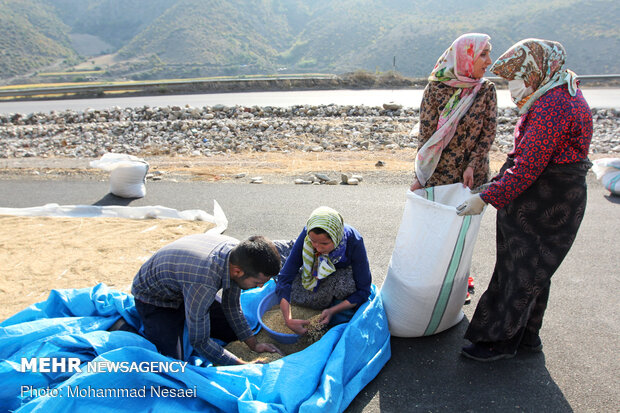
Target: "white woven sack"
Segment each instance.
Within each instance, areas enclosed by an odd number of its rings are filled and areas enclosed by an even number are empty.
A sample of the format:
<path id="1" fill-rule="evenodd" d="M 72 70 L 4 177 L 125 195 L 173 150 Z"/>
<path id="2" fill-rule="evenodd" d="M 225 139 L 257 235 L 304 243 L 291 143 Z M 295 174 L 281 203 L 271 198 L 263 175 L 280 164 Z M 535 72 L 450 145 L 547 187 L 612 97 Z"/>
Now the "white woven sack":
<path id="1" fill-rule="evenodd" d="M 149 166 L 147 162 L 142 159 L 131 155 L 125 154 L 105 153 L 100 160 L 90 162 L 90 166 L 105 170 L 110 171 L 110 187 L 109 192 L 119 197 L 126 198 L 143 198 L 146 194 L 146 190 L 145 181 Z"/>
<path id="2" fill-rule="evenodd" d="M 620 195 L 620 158 L 602 158 L 593 161 L 593 165 L 592 169 L 596 176 L 607 190 L 616 195 Z"/>
<path id="3" fill-rule="evenodd" d="M 470 190 L 458 184 L 440 186 L 414 191 L 407 191 L 407 198 L 402 221 L 396 239 L 386 278 L 381 289 L 382 299 L 387 316 L 391 335 L 402 337 L 417 337 L 435 334 L 445 330 L 460 322 L 463 316 L 462 307 L 466 299 L 468 273 L 482 215 L 459 217 L 456 213 L 456 207 L 472 195 Z"/>

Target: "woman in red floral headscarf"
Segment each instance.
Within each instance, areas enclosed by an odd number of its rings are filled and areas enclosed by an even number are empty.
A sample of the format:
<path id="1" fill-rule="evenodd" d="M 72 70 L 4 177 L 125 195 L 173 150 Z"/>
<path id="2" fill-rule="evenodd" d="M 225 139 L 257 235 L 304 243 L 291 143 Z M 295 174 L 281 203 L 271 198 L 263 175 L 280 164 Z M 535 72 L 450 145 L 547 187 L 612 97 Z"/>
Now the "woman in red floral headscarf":
<path id="1" fill-rule="evenodd" d="M 491 68 L 492 72 L 508 80 L 512 98 L 522 115 L 515 128 L 514 148 L 508 155 L 506 162 L 489 187 L 457 207 L 458 215 L 479 214 L 486 203 L 491 203 L 497 210 L 497 252 L 495 268 L 487 291 L 482 295 L 465 336 L 472 344 L 461 350 L 464 356 L 480 361 L 490 361 L 514 356 L 518 348 L 533 351 L 542 351 L 542 343 L 539 334 L 549 295 L 551 278 L 572 246 L 585 211 L 587 192 L 585 176 L 591 165 L 587 157 L 593 130 L 591 111 L 578 86 L 575 73 L 562 68 L 566 55 L 563 46 L 557 42 L 535 39 L 526 39 L 514 45 L 497 60 Z"/>

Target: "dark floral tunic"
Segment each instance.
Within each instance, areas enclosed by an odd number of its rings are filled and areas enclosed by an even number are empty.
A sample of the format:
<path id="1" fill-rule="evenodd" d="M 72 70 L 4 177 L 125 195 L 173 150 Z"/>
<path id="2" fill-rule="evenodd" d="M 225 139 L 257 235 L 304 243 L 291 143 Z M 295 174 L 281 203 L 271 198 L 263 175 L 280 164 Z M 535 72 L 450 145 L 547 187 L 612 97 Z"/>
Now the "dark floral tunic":
<path id="1" fill-rule="evenodd" d="M 492 82 L 485 80 L 469 110 L 459 122 L 454 136 L 443 152 L 434 173 L 426 183 L 426 187 L 463 182 L 463 173 L 469 165 L 474 169 L 474 188 L 487 182 L 489 173 L 489 161 L 488 154 L 495 138 L 496 131 L 497 101 L 495 86 Z M 440 114 L 456 89 L 439 82 L 429 82 L 424 92 L 420 108 L 420 129 L 418 150 L 427 142 L 436 130 Z"/>
<path id="2" fill-rule="evenodd" d="M 570 164 L 586 159 L 593 131 L 591 111 L 580 89 L 574 97 L 570 96 L 566 84 L 552 89 L 537 100 L 521 118 L 515 128 L 515 147 L 507 156 L 514 158 L 514 165 L 481 194 L 482 199 L 499 209 L 504 207 L 532 185 L 549 164 Z"/>

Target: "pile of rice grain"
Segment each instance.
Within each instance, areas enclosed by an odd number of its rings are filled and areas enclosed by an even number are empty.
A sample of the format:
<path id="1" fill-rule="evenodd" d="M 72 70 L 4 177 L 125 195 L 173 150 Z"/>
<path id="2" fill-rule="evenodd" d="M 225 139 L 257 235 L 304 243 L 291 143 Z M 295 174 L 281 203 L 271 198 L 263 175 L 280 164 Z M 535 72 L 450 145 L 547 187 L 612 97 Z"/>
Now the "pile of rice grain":
<path id="1" fill-rule="evenodd" d="M 270 337 L 263 328 L 256 336 L 258 342 L 272 343 L 277 347 L 286 355 L 292 354 L 303 350 L 321 338 L 327 330 L 327 327 L 319 323 L 321 311 L 293 305 L 291 306 L 292 316 L 297 319 L 302 319 L 310 321 L 308 327 L 308 332 L 295 343 L 291 344 L 283 344 Z M 228 344 L 225 349 L 229 351 L 246 362 L 259 363 L 268 363 L 284 357 L 277 353 L 257 353 L 249 349 L 246 344 L 239 341 L 235 341 Z M 279 305 L 276 305 L 263 314 L 262 322 L 273 331 L 282 333 L 293 334 L 293 332 L 285 325 Z"/>
<path id="2" fill-rule="evenodd" d="M 309 319 L 309 325 L 307 325 L 307 332 L 305 336 L 310 343 L 318 342 L 321 339 L 328 329 L 326 325 L 319 322 L 321 318 L 321 314 L 319 314 Z"/>
<path id="3" fill-rule="evenodd" d="M 294 334 L 294 332 L 287 327 L 278 304 L 276 304 L 269 310 L 264 313 L 262 317 L 263 323 L 270 329 L 275 332 L 287 334 Z M 309 320 L 320 315 L 321 311 L 294 305 L 291 305 L 291 309 L 292 317 L 295 319 Z"/>
<path id="4" fill-rule="evenodd" d="M 245 343 L 239 341 L 235 341 L 226 345 L 225 349 L 232 353 L 244 361 L 254 363 L 268 363 L 279 359 L 283 357 L 283 356 L 277 353 L 258 353 L 251 350 Z"/>

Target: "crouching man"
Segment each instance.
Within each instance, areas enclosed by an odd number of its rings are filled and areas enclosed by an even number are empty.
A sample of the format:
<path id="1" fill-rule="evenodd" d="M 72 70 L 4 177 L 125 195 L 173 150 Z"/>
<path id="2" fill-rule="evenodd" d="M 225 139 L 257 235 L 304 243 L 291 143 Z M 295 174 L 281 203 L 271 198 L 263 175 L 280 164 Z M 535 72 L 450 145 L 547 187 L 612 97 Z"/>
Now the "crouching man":
<path id="1" fill-rule="evenodd" d="M 135 305 L 143 324 L 146 338 L 156 345 L 159 352 L 167 356 L 183 360 L 183 334 L 185 323 L 188 328 L 190 345 L 202 356 L 218 365 L 247 364 L 223 348 L 212 339 L 216 338 L 228 342 L 239 339 L 255 352 L 281 352 L 277 347 L 269 343 L 259 343 L 253 335 L 240 307 L 240 290 L 260 287 L 278 273 L 280 268 L 280 257 L 273 243 L 265 237 L 254 236 L 242 242 L 227 236 L 216 234 L 197 234 L 184 237 L 160 249 L 142 266 L 134 278 L 131 291 L 135 298 Z M 222 289 L 221 301 L 215 294 Z"/>

